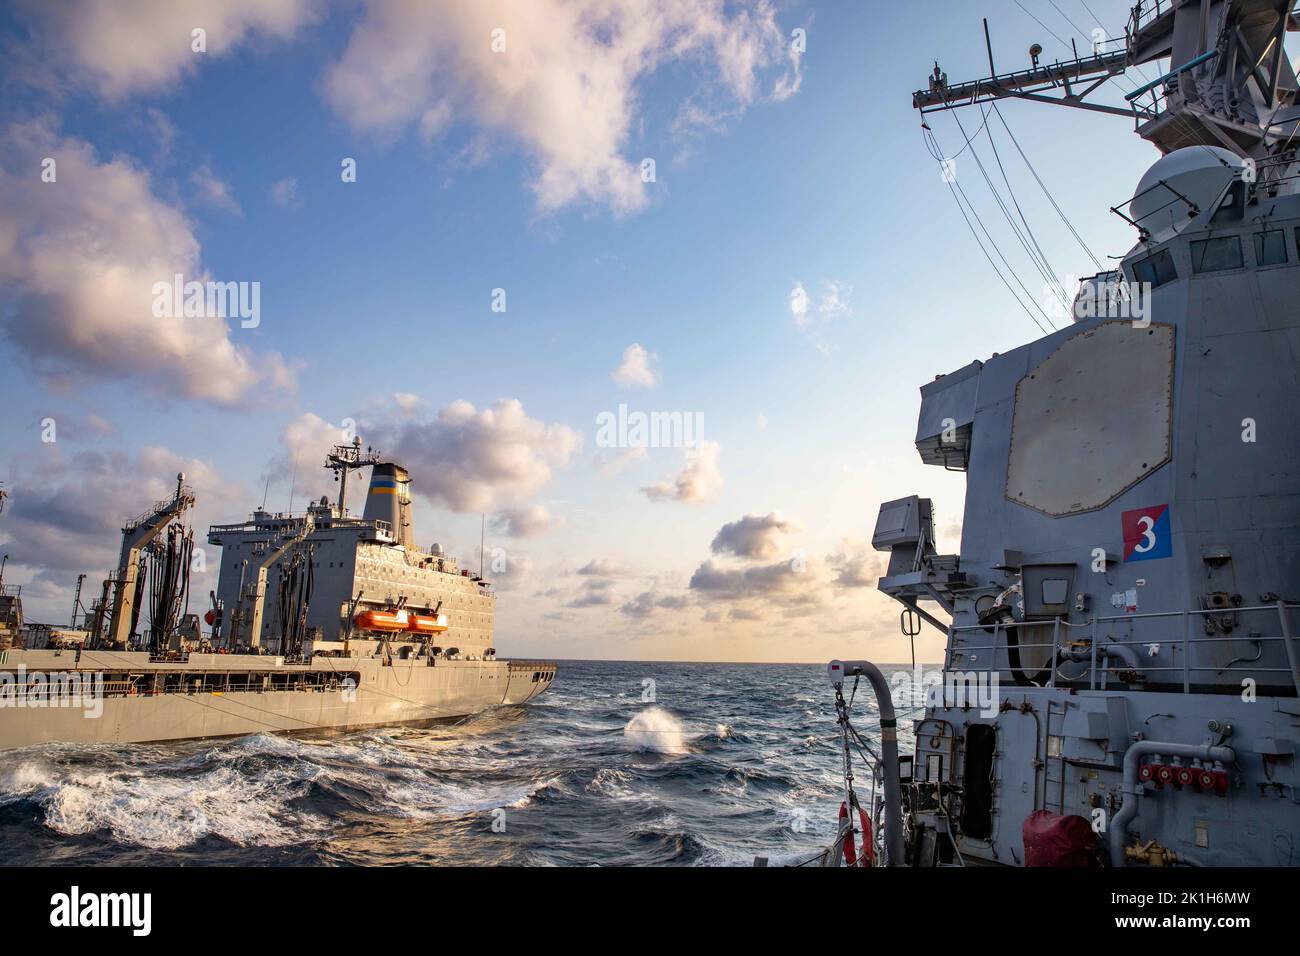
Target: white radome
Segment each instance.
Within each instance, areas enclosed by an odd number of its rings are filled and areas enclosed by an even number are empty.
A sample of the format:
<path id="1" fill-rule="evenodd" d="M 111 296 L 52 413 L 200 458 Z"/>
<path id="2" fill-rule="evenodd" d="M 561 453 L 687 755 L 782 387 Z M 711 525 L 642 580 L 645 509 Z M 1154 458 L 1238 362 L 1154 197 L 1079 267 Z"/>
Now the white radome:
<path id="1" fill-rule="evenodd" d="M 1174 235 L 1190 221 L 1189 206 L 1170 190 L 1175 190 L 1202 211 L 1215 201 L 1231 179 L 1244 164 L 1241 158 L 1229 150 L 1220 147 L 1190 146 L 1173 151 L 1156 161 L 1143 176 L 1138 185 L 1129 215 L 1157 241 Z M 1170 188 L 1160 187 L 1161 180 Z"/>

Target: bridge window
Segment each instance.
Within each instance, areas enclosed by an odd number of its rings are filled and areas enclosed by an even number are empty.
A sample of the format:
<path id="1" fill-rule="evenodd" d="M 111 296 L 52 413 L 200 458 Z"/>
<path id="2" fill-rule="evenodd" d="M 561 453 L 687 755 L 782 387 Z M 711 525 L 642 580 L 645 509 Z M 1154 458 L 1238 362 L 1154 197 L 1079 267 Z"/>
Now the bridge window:
<path id="1" fill-rule="evenodd" d="M 1258 266 L 1264 266 L 1285 264 L 1288 260 L 1284 230 L 1277 229 L 1254 233 L 1255 252 Z"/>
<path id="2" fill-rule="evenodd" d="M 1240 238 L 1234 235 L 1195 241 L 1191 242 L 1193 272 L 1197 274 L 1242 268 L 1244 263 Z"/>
<path id="3" fill-rule="evenodd" d="M 1132 267 L 1135 279 L 1139 282 L 1150 283 L 1153 288 L 1177 279 L 1177 273 L 1172 256 L 1168 249 L 1161 249 L 1150 256 L 1135 262 Z"/>

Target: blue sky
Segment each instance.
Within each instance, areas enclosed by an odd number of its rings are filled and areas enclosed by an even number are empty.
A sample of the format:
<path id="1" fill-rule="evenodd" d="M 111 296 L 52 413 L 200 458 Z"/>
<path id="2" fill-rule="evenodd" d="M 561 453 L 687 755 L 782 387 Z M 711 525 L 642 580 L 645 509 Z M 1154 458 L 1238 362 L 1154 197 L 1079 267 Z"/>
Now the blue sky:
<path id="1" fill-rule="evenodd" d="M 347 417 L 415 472 L 419 537 L 476 564 L 480 511 L 490 515 L 489 549 L 500 549 L 498 644 L 503 653 L 641 659 L 814 660 L 853 655 L 906 659 L 894 608 L 869 585 L 878 569 L 868 541 L 879 502 L 915 492 L 934 497 L 946 545 L 958 547 L 962 478 L 921 465 L 911 445 L 921 384 L 1040 334 L 987 266 L 924 145 L 910 98 L 938 58 L 953 82 L 987 73 L 980 16 L 989 16 L 999 69 L 1026 67 L 1032 41 L 1051 59 L 1097 15 L 1118 35 L 1128 11 L 1123 2 L 1067 0 L 1014 2 L 677 4 L 669 0 L 563 3 L 403 4 L 196 0 L 191 4 L 118 6 L 118 33 L 84 4 L 21 4 L 0 15 L 4 46 L 0 213 L 0 323 L 4 331 L 0 476 L 11 496 L 0 522 L 10 582 L 25 584 L 29 618 L 62 621 L 79 571 L 96 583 L 115 559 L 115 526 L 165 491 L 178 466 L 199 484 L 197 523 L 237 520 L 267 496 L 274 511 L 329 488 L 320 458 Z M 1107 208 L 1126 199 L 1155 154 L 1124 119 L 1029 103 L 1003 103 L 1003 115 L 1064 210 L 1098 256 L 1124 254 L 1132 231 Z M 261 283 L 261 320 L 254 330 L 210 319 L 150 319 L 138 311 L 141 280 L 169 278 L 173 258 L 217 280 Z M 596 416 L 618 408 L 701 413 L 710 450 L 692 466 L 684 449 L 653 449 L 618 470 L 596 444 Z M 1060 274 L 1095 272 L 995 123 L 995 138 L 1021 207 Z M 1036 298 L 1043 291 L 967 152 L 956 159 L 959 180 Z M 654 355 L 641 385 L 621 386 L 613 375 L 633 344 Z M 963 142 L 952 115 L 930 120 L 948 155 Z M 505 60 L 489 58 L 488 26 L 507 23 Z M 657 181 L 630 185 L 622 174 L 653 157 Z M 189 23 L 210 24 L 208 53 L 190 51 Z M 40 183 L 38 159 L 60 157 L 58 182 Z M 797 287 L 810 303 L 802 327 L 790 307 Z M 920 656 L 937 659 L 942 639 L 927 632 Z M 340 181 L 342 158 L 356 159 L 357 182 Z M 57 442 L 41 442 L 43 418 L 58 422 Z M 807 34 L 802 56 L 788 50 L 794 28 Z M 496 288 L 506 290 L 506 312 L 491 311 Z M 960 119 L 972 133 L 982 118 L 971 108 Z"/>

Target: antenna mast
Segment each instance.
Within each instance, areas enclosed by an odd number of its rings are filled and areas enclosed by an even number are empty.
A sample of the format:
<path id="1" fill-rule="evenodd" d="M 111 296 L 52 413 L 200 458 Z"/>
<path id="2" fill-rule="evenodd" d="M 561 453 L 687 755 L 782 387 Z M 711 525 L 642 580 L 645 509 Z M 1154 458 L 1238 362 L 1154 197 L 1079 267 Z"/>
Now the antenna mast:
<path id="1" fill-rule="evenodd" d="M 1174 0 L 1139 0 L 1132 8 L 1121 37 L 1094 40 L 1092 54 L 1075 55 L 1063 61 L 1041 62 L 1042 48 L 1037 42 L 1029 48 L 1030 68 L 996 73 L 986 21 L 985 34 L 990 76 L 952 84 L 937 63 L 926 88 L 913 93 L 913 107 L 924 114 L 1011 98 L 1054 104 L 1127 117 L 1134 121 L 1136 133 L 1165 153 L 1187 146 L 1221 146 L 1243 157 L 1261 158 L 1289 150 L 1300 126 L 1292 110 L 1300 95 L 1297 78 L 1283 46 L 1286 31 L 1300 29 L 1300 19 L 1291 9 L 1296 0 L 1203 0 L 1197 3 Z M 1169 60 L 1169 70 L 1123 96 L 1127 106 L 1111 106 L 1087 98 L 1115 75 L 1163 59 Z"/>
<path id="2" fill-rule="evenodd" d="M 380 463 L 381 457 L 379 452 L 369 447 L 362 454 L 360 438 L 355 436 L 351 444 L 335 445 L 327 456 L 325 467 L 334 472 L 335 480 L 341 482 L 338 500 L 340 516 L 346 516 L 346 490 L 350 471 Z"/>

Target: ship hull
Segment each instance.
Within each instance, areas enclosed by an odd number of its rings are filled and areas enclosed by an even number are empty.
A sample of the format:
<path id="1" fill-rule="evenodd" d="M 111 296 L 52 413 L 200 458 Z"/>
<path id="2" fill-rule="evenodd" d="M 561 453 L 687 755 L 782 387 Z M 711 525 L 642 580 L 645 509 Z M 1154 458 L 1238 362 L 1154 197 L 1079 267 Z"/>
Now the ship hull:
<path id="1" fill-rule="evenodd" d="M 59 742 L 119 744 L 233 737 L 259 733 L 337 733 L 373 727 L 422 724 L 468 716 L 495 706 L 524 704 L 545 690 L 556 668 L 550 662 L 461 661 L 393 660 L 328 658 L 301 665 L 286 665 L 279 659 L 196 654 L 183 662 L 156 664 L 141 654 L 87 653 L 78 668 L 69 667 L 71 654 L 58 657 L 48 652 L 10 652 L 4 673 L 23 675 L 26 694 L 0 687 L 0 750 Z M 34 687 L 77 674 L 85 694 L 61 694 L 56 690 L 34 691 Z"/>

